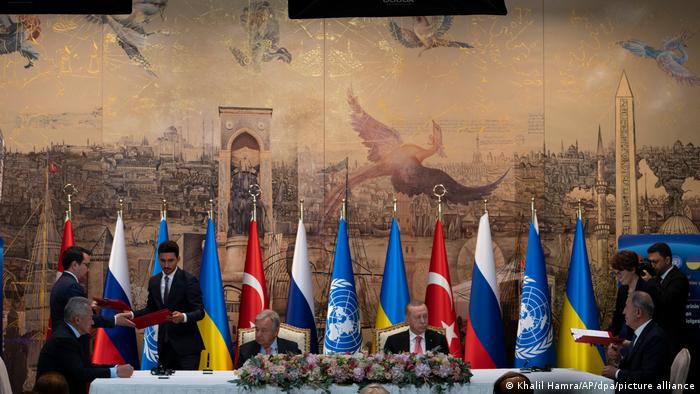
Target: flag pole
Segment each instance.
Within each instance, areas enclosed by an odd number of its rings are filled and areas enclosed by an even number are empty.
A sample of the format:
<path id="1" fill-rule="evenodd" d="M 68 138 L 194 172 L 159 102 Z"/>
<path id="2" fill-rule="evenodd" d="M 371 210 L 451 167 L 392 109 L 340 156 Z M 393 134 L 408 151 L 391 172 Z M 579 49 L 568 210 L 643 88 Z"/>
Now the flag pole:
<path id="1" fill-rule="evenodd" d="M 483 200 L 484 208 L 484 214 L 488 214 L 488 211 L 487 206 L 488 200 L 486 199 Z"/>
<path id="2" fill-rule="evenodd" d="M 302 223 L 304 220 L 304 199 L 300 199 L 299 202 L 299 219 Z"/>
<path id="3" fill-rule="evenodd" d="M 442 219 L 442 197 L 446 196 L 447 190 L 443 184 L 438 184 L 433 187 L 433 194 L 438 198 L 437 207 L 437 219 L 441 221 Z"/>
<path id="4" fill-rule="evenodd" d="M 161 214 L 161 220 L 167 219 L 167 201 L 166 199 L 162 199 Z"/>
<path id="5" fill-rule="evenodd" d="M 214 199 L 209 199 L 209 203 L 208 212 L 207 212 L 209 216 L 210 219 L 214 220 L 213 200 Z"/>
<path id="6" fill-rule="evenodd" d="M 342 199 L 341 214 L 341 219 L 345 219 L 346 213 L 346 199 L 344 198 Z"/>
<path id="7" fill-rule="evenodd" d="M 394 195 L 393 202 L 393 206 L 392 217 L 394 218 L 396 217 L 397 209 L 397 199 L 395 193 Z"/>
<path id="8" fill-rule="evenodd" d="M 251 221 L 255 221 L 257 220 L 256 216 L 257 208 L 257 199 L 260 195 L 260 186 L 257 184 L 253 184 L 249 186 L 248 193 L 252 196 L 253 204 L 253 208 L 252 212 Z"/>
<path id="9" fill-rule="evenodd" d="M 532 197 L 531 200 L 531 220 L 534 224 L 535 212 L 536 214 L 535 203 L 535 197 Z"/>
<path id="10" fill-rule="evenodd" d="M 118 209 L 118 216 L 119 218 L 123 218 L 123 198 L 119 198 L 118 203 L 119 208 Z"/>
<path id="11" fill-rule="evenodd" d="M 582 221 L 582 210 L 581 199 L 578 199 L 577 204 L 578 206 L 577 211 L 578 219 L 581 219 Z"/>
<path id="12" fill-rule="evenodd" d="M 76 194 L 78 192 L 74 185 L 73 185 L 69 183 L 64 186 L 63 190 L 67 197 L 67 201 L 66 220 L 72 220 L 72 196 Z"/>

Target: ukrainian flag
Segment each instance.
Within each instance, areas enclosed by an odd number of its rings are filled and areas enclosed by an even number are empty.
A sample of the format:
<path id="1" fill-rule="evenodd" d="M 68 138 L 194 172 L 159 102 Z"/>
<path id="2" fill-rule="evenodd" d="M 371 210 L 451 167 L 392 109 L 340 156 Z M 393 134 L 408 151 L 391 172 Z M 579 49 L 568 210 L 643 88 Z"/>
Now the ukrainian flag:
<path id="1" fill-rule="evenodd" d="M 200 333 L 206 349 L 201 352 L 199 369 L 228 370 L 233 369 L 231 340 L 225 304 L 218 254 L 216 244 L 214 223 L 211 216 L 208 221 L 200 274 L 200 283 L 205 314 L 204 318 L 197 322 Z"/>
<path id="2" fill-rule="evenodd" d="M 575 328 L 595 330 L 600 330 L 599 315 L 594 295 L 588 257 L 585 242 L 582 222 L 580 215 L 577 219 L 571 259 L 563 306 L 557 351 L 558 367 L 563 368 L 572 368 L 596 374 L 600 374 L 604 366 L 604 354 L 601 346 L 593 346 L 583 343 L 575 343 L 569 328 Z"/>
<path id="3" fill-rule="evenodd" d="M 380 328 L 388 327 L 405 321 L 405 307 L 410 301 L 400 238 L 400 231 L 395 217 L 392 221 L 389 243 L 386 257 L 379 304 L 377 312 L 375 327 Z"/>

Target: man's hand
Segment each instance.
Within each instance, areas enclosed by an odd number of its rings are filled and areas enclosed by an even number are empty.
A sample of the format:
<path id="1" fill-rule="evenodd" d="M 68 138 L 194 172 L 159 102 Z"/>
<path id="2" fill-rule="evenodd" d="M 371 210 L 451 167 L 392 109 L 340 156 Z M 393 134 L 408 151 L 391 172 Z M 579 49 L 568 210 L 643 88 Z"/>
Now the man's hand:
<path id="1" fill-rule="evenodd" d="M 115 323 L 117 326 L 121 326 L 135 328 L 135 324 L 134 323 L 131 319 L 132 313 L 130 312 L 123 312 L 121 313 L 115 314 Z"/>
<path id="2" fill-rule="evenodd" d="M 618 371 L 618 368 L 611 366 L 605 366 L 602 371 L 601 374 L 602 376 L 615 380 L 615 376 L 617 371 Z"/>
<path id="3" fill-rule="evenodd" d="M 127 364 L 123 364 L 121 365 L 117 365 L 117 370 L 116 368 L 117 376 L 120 378 L 127 378 L 132 376 L 134 369 L 131 365 Z"/>
<path id="4" fill-rule="evenodd" d="M 652 279 L 654 277 L 650 275 L 648 271 L 644 270 L 642 270 L 643 274 L 642 272 L 641 278 L 645 281 L 648 281 Z"/>
<path id="5" fill-rule="evenodd" d="M 185 315 L 182 313 L 178 311 L 174 311 L 171 316 L 171 319 L 173 323 L 178 324 L 183 323 L 185 318 Z"/>

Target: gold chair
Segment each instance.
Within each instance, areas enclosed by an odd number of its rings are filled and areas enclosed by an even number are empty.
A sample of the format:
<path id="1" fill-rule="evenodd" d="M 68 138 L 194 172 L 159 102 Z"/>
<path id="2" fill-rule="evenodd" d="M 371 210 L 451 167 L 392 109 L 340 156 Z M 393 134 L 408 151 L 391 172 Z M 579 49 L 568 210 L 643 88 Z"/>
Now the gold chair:
<path id="1" fill-rule="evenodd" d="M 375 330 L 373 345 L 376 352 L 380 352 L 383 351 L 386 340 L 392 335 L 400 333 L 408 330 L 409 326 L 407 322 L 403 322 L 391 326 Z M 441 333 L 443 336 L 445 333 L 445 329 L 432 326 L 428 326 L 428 329 L 434 331 Z"/>
<path id="2" fill-rule="evenodd" d="M 682 348 L 679 352 L 675 357 L 673 362 L 671 366 L 670 375 L 670 382 L 676 384 L 685 384 L 688 375 L 690 364 L 690 354 L 687 348 Z M 675 389 L 671 391 L 674 394 L 679 394 L 683 393 L 684 389 Z"/>
<path id="3" fill-rule="evenodd" d="M 310 351 L 310 330 L 307 328 L 298 328 L 285 323 L 280 323 L 280 327 L 278 337 L 284 339 L 295 342 L 302 353 L 306 353 Z M 238 329 L 238 335 L 237 342 L 239 347 L 244 344 L 255 340 L 255 327 Z"/>

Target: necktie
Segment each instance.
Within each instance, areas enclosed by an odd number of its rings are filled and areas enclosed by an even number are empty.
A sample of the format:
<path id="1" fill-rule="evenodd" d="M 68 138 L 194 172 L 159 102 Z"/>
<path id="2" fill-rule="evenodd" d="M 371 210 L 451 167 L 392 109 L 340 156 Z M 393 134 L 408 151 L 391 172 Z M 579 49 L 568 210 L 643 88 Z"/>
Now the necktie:
<path id="1" fill-rule="evenodd" d="M 163 299 L 163 303 L 164 305 L 168 302 L 167 301 L 169 294 L 169 276 L 165 276 L 165 285 Z"/>
<path id="2" fill-rule="evenodd" d="M 423 350 L 421 344 L 422 337 L 418 336 L 416 336 L 415 341 L 415 353 L 418 354 L 422 354 L 423 352 Z"/>
<path id="3" fill-rule="evenodd" d="M 638 335 L 634 334 L 632 336 L 632 344 L 631 348 L 633 348 L 636 343 L 637 336 Z"/>

